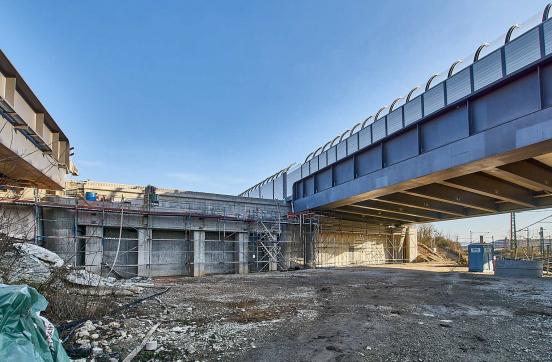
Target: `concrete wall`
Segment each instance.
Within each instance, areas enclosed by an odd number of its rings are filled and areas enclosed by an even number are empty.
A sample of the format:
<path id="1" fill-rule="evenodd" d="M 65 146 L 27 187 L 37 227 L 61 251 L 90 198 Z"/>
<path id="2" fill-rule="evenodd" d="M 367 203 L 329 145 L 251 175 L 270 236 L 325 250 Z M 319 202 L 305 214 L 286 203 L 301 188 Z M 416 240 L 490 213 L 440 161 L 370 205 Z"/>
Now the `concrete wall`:
<path id="1" fill-rule="evenodd" d="M 221 238 L 217 232 L 206 232 L 205 235 L 205 274 L 212 274 L 235 273 L 236 265 L 239 262 L 236 256 L 236 246 L 237 242 L 233 236 L 231 237 L 227 236 L 224 240 L 219 240 L 224 237 L 224 232 Z"/>
<path id="2" fill-rule="evenodd" d="M 42 213 L 43 217 L 42 222 L 44 230 L 44 234 L 41 238 L 43 247 L 44 247 L 55 252 L 66 261 L 64 262 L 74 265 L 76 262 L 76 251 L 77 249 L 75 244 L 77 240 L 76 235 L 75 214 L 75 210 L 60 208 L 42 208 Z"/>
<path id="3" fill-rule="evenodd" d="M 160 230 L 156 229 L 152 231 L 151 258 L 149 262 L 150 266 L 150 276 L 163 276 L 186 275 L 193 275 L 193 240 L 191 240 L 188 232 L 176 230 Z"/>
<path id="4" fill-rule="evenodd" d="M 387 236 L 383 235 L 348 232 L 340 231 L 342 232 L 321 232 L 317 235 L 315 244 L 316 256 L 316 267 L 323 267 L 350 266 L 376 264 L 382 264 L 386 262 L 386 242 Z"/>
<path id="5" fill-rule="evenodd" d="M 139 242 L 138 231 L 134 229 L 124 228 L 122 230 L 118 228 L 104 228 L 102 244 L 103 248 L 103 262 L 111 269 L 115 260 L 115 266 L 114 270 L 124 277 L 133 277 L 138 275 L 138 246 Z M 119 234 L 121 237 L 119 240 Z"/>
<path id="6" fill-rule="evenodd" d="M 326 219 L 322 218 L 320 222 L 320 229 L 314 234 L 315 266 L 323 267 L 355 266 L 395 262 L 412 261 L 417 257 L 417 237 L 416 228 L 411 226 L 393 229 L 383 226 L 351 221 Z"/>
<path id="7" fill-rule="evenodd" d="M 68 262 L 97 273 L 109 270 L 113 264 L 119 246 L 115 271 L 126 277 L 143 276 L 205 275 L 227 273 L 243 273 L 287 269 L 306 266 L 311 267 L 351 266 L 387 262 L 390 254 L 385 243 L 391 235 L 389 229 L 363 223 L 321 219 L 320 224 L 295 217 L 288 218 L 289 207 L 278 207 L 274 201 L 211 195 L 205 196 L 203 208 L 208 214 L 196 214 L 197 209 L 192 212 L 185 207 L 192 198 L 196 209 L 201 202 L 201 194 L 172 192 L 170 197 L 175 198 L 171 203 L 172 207 L 152 205 L 144 206 L 143 199 L 135 198 L 126 203 L 109 201 L 91 202 L 68 197 L 48 196 L 42 200 L 40 224 L 44 226 L 40 238 L 46 247 L 58 253 Z M 13 207 L 26 225 L 34 220 L 34 203 L 28 203 L 0 207 L 0 211 L 8 213 Z M 393 230 L 401 242 L 403 253 L 412 259 L 415 248 L 415 231 L 405 232 L 403 236 L 400 230 Z M 266 247 L 261 245 L 262 231 L 270 229 L 277 237 L 277 243 L 265 238 Z M 280 226 L 263 217 L 277 209 L 283 222 Z M 249 219 L 253 214 L 239 216 L 238 210 L 255 210 L 258 214 L 256 219 Z M 227 210 L 233 210 L 233 218 L 226 214 Z M 122 225 L 121 241 L 119 245 L 119 231 Z"/>
<path id="8" fill-rule="evenodd" d="M 305 266 L 305 241 L 301 234 L 301 228 L 297 225 L 282 225 L 282 233 L 280 237 L 281 253 L 283 254 L 286 267 L 291 269 Z"/>
<path id="9" fill-rule="evenodd" d="M 86 270 L 96 273 L 100 273 L 102 268 L 101 266 L 103 259 L 103 227 L 99 226 L 85 226 L 85 260 Z"/>
<path id="10" fill-rule="evenodd" d="M 36 227 L 35 210 L 34 208 L 26 206 L 9 205 L 3 206 L 0 209 L 0 232 L 10 236 L 11 237 L 24 240 L 34 240 Z"/>

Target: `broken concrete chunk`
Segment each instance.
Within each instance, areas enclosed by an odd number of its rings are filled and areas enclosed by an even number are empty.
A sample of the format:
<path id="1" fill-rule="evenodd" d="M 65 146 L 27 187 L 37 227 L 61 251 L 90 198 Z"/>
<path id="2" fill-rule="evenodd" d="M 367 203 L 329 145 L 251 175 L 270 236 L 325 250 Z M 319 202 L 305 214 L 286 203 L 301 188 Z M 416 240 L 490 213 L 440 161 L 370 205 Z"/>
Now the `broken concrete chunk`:
<path id="1" fill-rule="evenodd" d="M 113 321 L 114 322 L 110 322 L 108 326 L 112 328 L 120 328 L 120 323 Z"/>
<path id="2" fill-rule="evenodd" d="M 51 264 L 55 267 L 60 267 L 64 265 L 64 260 L 55 253 L 51 251 L 34 244 L 28 243 L 15 243 L 14 247 L 21 252 L 34 257 L 40 260 Z"/>

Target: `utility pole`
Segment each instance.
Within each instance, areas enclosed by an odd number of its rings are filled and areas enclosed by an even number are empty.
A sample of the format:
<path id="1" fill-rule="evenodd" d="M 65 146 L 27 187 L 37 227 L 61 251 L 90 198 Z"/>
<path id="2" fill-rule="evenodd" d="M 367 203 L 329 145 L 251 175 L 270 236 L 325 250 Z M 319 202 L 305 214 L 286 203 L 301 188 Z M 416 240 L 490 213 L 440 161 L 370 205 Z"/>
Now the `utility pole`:
<path id="1" fill-rule="evenodd" d="M 540 251 L 542 256 L 544 256 L 544 250 L 545 246 L 544 237 L 544 231 L 543 227 L 540 227 L 539 233 L 540 241 Z"/>
<path id="2" fill-rule="evenodd" d="M 39 243 L 44 239 L 40 239 L 40 215 L 39 200 L 39 196 L 38 189 L 35 185 L 34 192 L 34 201 L 35 221 L 34 240 L 36 245 L 40 245 Z"/>

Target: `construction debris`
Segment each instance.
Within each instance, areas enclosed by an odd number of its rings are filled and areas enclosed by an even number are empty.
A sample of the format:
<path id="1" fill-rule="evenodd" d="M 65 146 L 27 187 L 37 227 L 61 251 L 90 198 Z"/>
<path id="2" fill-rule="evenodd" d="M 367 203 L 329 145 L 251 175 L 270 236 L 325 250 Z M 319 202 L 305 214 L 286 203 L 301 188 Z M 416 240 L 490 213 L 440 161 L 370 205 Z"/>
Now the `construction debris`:
<path id="1" fill-rule="evenodd" d="M 445 258 L 429 247 L 421 243 L 418 243 L 418 255 L 416 259 L 415 258 L 415 262 L 431 262 L 444 263 L 451 262 L 451 260 Z"/>
<path id="2" fill-rule="evenodd" d="M 144 361 L 276 360 L 357 360 L 360 352 L 374 360 L 476 360 L 483 354 L 487 359 L 506 360 L 516 359 L 517 351 L 530 350 L 522 360 L 545 360 L 552 346 L 549 337 L 552 320 L 550 316 L 552 289 L 546 280 L 529 280 L 525 283 L 517 283 L 507 279 L 497 279 L 459 272 L 445 272 L 440 263 L 409 265 L 420 270 L 412 270 L 405 264 L 366 268 L 292 271 L 285 273 L 261 273 L 242 276 L 234 275 L 207 276 L 203 278 L 169 277 L 156 279 L 156 292 L 163 285 L 171 285 L 171 289 L 165 293 L 140 302 L 133 307 L 107 316 L 98 321 L 88 322 L 83 337 L 75 335 L 70 343 L 82 343 L 86 346 L 102 348 L 103 352 L 96 356 L 89 354 L 88 360 L 123 360 L 144 340 L 154 325 L 160 324 L 148 341 L 155 340 L 157 348 L 153 350 L 142 349 L 134 359 Z M 507 349 L 491 348 L 487 341 L 514 340 L 513 345 Z M 421 333 L 430 344 L 421 348 L 419 338 Z M 503 326 L 503 328 L 489 328 L 490 323 Z M 166 309 L 160 307 L 156 298 L 160 299 Z M 448 284 L 454 288 L 442 288 Z"/>
<path id="3" fill-rule="evenodd" d="M 75 287 L 94 287 L 94 293 L 107 294 L 113 293 L 117 295 L 133 295 L 141 293 L 144 287 L 152 287 L 154 283 L 148 278 L 142 277 L 138 277 L 125 280 L 118 280 L 112 277 L 104 277 L 88 271 L 84 269 L 77 269 L 65 263 L 62 258 L 53 252 L 34 244 L 28 243 L 14 243 L 11 251 L 7 252 L 0 256 L 3 268 L 0 280 L 4 279 L 11 284 L 22 283 L 42 284 L 48 282 L 66 282 Z M 80 292 L 87 293 L 86 290 Z"/>
<path id="4" fill-rule="evenodd" d="M 50 264 L 55 267 L 61 267 L 65 264 L 62 258 L 61 258 L 55 253 L 51 251 L 34 244 L 28 243 L 15 243 L 14 247 L 21 252 L 29 256 Z"/>
<path id="5" fill-rule="evenodd" d="M 133 360 L 138 354 L 146 345 L 149 341 L 150 338 L 157 328 L 159 327 L 160 323 L 158 323 L 152 327 L 145 336 L 140 345 L 135 348 L 123 361 L 124 362 L 129 362 Z M 156 349 L 155 348 L 157 344 L 156 342 L 154 348 L 153 343 L 148 350 Z"/>

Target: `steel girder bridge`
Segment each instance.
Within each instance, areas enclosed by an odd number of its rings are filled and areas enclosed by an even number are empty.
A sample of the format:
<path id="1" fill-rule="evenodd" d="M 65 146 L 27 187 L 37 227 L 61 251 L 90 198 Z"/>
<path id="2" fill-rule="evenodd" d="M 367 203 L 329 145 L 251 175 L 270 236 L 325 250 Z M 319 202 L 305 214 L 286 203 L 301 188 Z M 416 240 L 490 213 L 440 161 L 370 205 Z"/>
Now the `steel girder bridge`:
<path id="1" fill-rule="evenodd" d="M 550 4 L 536 25 L 512 26 L 494 49 L 487 43 L 481 45 L 469 60 L 454 62 L 446 73 L 432 75 L 423 88 L 416 88 L 343 133 L 308 155 L 304 163 L 294 169 L 286 168 L 244 192 L 244 196 L 270 198 L 286 198 L 292 202 L 294 211 L 316 210 L 347 219 L 394 225 L 429 222 L 548 207 L 552 207 L 552 20 L 548 20 Z"/>

